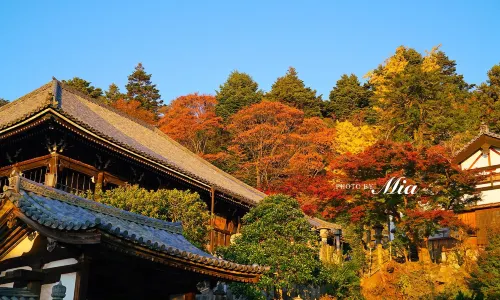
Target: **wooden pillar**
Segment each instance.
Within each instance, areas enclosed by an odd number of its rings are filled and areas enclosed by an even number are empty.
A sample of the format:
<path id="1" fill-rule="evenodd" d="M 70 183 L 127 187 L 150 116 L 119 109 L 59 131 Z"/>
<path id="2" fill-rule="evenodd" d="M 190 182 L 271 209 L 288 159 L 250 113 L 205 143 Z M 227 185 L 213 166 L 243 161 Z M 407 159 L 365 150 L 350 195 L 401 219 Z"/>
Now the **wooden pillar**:
<path id="1" fill-rule="evenodd" d="M 79 259 L 80 266 L 79 270 L 76 275 L 75 287 L 74 292 L 74 300 L 83 300 L 87 299 L 88 282 L 89 278 L 90 266 L 90 258 L 87 254 L 83 253 Z"/>
<path id="2" fill-rule="evenodd" d="M 45 176 L 45 185 L 52 187 L 55 187 L 57 182 L 57 175 L 58 171 L 59 159 L 57 152 L 51 152 L 51 157 L 49 161 L 48 167 L 48 171 Z"/>
<path id="3" fill-rule="evenodd" d="M 97 197 L 98 199 L 100 192 L 104 191 L 103 190 L 104 180 L 104 173 L 103 171 L 99 171 L 97 174 L 97 177 L 95 181 L 95 192 L 94 190 L 95 197 Z"/>
<path id="4" fill-rule="evenodd" d="M 213 186 L 212 185 L 210 193 L 211 195 L 211 212 L 210 216 L 211 220 L 211 228 L 212 226 L 210 233 L 210 251 L 213 253 L 215 249 L 214 250 L 215 242 L 215 217 L 214 213 L 215 199 L 215 190 Z"/>
<path id="5" fill-rule="evenodd" d="M 383 262 L 383 251 L 382 244 L 377 244 L 377 253 L 378 267 L 381 268 L 382 268 Z"/>

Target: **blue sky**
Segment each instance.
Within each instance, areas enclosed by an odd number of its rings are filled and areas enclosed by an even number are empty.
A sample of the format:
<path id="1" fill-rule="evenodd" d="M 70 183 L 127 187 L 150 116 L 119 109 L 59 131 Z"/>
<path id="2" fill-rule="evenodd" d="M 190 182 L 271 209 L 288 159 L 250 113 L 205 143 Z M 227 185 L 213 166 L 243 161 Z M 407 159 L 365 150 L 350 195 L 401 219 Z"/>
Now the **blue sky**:
<path id="1" fill-rule="evenodd" d="M 329 92 L 342 73 L 353 73 L 361 77 L 389 57 L 398 45 L 406 45 L 422 52 L 440 44 L 449 57 L 457 61 L 458 69 L 469 83 L 479 83 L 486 80 L 486 72 L 495 64 L 500 63 L 500 2 L 495 1 L 281 1 L 59 1 L 0 1 L 0 97 L 13 100 L 48 82 L 52 76 L 63 79 L 79 76 L 104 89 L 113 81 L 123 89 L 128 76 L 138 62 L 142 62 L 161 92 L 163 99 L 167 102 L 178 96 L 193 92 L 214 93 L 232 70 L 248 72 L 266 92 L 278 76 L 282 76 L 289 66 L 294 66 L 305 83 L 327 98 Z"/>

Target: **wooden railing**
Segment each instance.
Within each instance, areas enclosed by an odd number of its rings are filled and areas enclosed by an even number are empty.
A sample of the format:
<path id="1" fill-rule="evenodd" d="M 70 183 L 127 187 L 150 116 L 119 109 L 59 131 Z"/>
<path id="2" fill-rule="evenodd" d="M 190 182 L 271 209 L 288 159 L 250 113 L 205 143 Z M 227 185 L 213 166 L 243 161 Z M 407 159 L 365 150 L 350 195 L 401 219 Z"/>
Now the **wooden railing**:
<path id="1" fill-rule="evenodd" d="M 108 189 L 111 187 L 123 186 L 127 183 L 116 176 L 74 159 L 55 153 L 20 162 L 0 168 L 0 188 L 8 184 L 8 178 L 13 169 L 17 169 L 25 178 L 57 188 L 74 194 L 85 192 L 88 190 L 95 191 L 96 186 L 102 189 Z"/>

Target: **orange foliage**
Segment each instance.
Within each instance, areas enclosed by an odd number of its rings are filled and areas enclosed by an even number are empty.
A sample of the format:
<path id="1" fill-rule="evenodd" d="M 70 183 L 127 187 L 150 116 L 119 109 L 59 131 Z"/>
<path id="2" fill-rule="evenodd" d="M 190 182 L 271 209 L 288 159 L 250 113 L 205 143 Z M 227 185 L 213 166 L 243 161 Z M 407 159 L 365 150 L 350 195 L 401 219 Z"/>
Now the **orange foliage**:
<path id="1" fill-rule="evenodd" d="M 326 162 L 325 158 L 330 153 L 333 130 L 327 127 L 321 119 L 317 118 L 305 119 L 302 111 L 279 102 L 264 101 L 241 110 L 231 118 L 228 128 L 233 137 L 230 149 L 239 159 L 241 163 L 236 175 L 251 182 L 261 189 L 271 191 L 276 191 L 279 184 L 283 179 L 297 175 L 314 176 L 324 169 Z M 254 178 L 248 180 L 249 176 Z"/>
<path id="2" fill-rule="evenodd" d="M 130 116 L 143 121 L 149 124 L 154 125 L 156 122 L 155 118 L 157 118 L 153 112 L 141 108 L 141 102 L 133 100 L 128 101 L 123 99 L 119 99 L 111 105 L 115 108 L 125 113 Z"/>
<path id="3" fill-rule="evenodd" d="M 164 115 L 159 121 L 159 128 L 168 135 L 190 149 L 194 152 L 200 154 L 205 154 L 207 149 L 208 144 L 211 139 L 217 139 L 216 135 L 221 126 L 221 118 L 215 115 L 215 106 L 217 102 L 214 96 L 206 95 L 200 95 L 196 93 L 179 97 L 173 101 L 164 111 Z"/>

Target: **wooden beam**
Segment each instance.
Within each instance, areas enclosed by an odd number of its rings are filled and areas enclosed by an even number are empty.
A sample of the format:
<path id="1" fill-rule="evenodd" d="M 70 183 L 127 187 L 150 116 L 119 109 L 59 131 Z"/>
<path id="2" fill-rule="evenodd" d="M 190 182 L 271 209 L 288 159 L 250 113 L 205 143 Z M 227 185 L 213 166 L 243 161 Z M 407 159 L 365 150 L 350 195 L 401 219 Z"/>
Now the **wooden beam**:
<path id="1" fill-rule="evenodd" d="M 211 199 L 211 211 L 210 215 L 211 221 L 210 242 L 210 251 L 213 253 L 215 249 L 214 248 L 215 244 L 214 246 L 215 240 L 214 242 L 215 236 L 215 232 L 214 227 L 215 229 L 215 217 L 214 213 L 215 199 L 215 190 L 213 186 L 212 186 L 210 191 Z"/>

